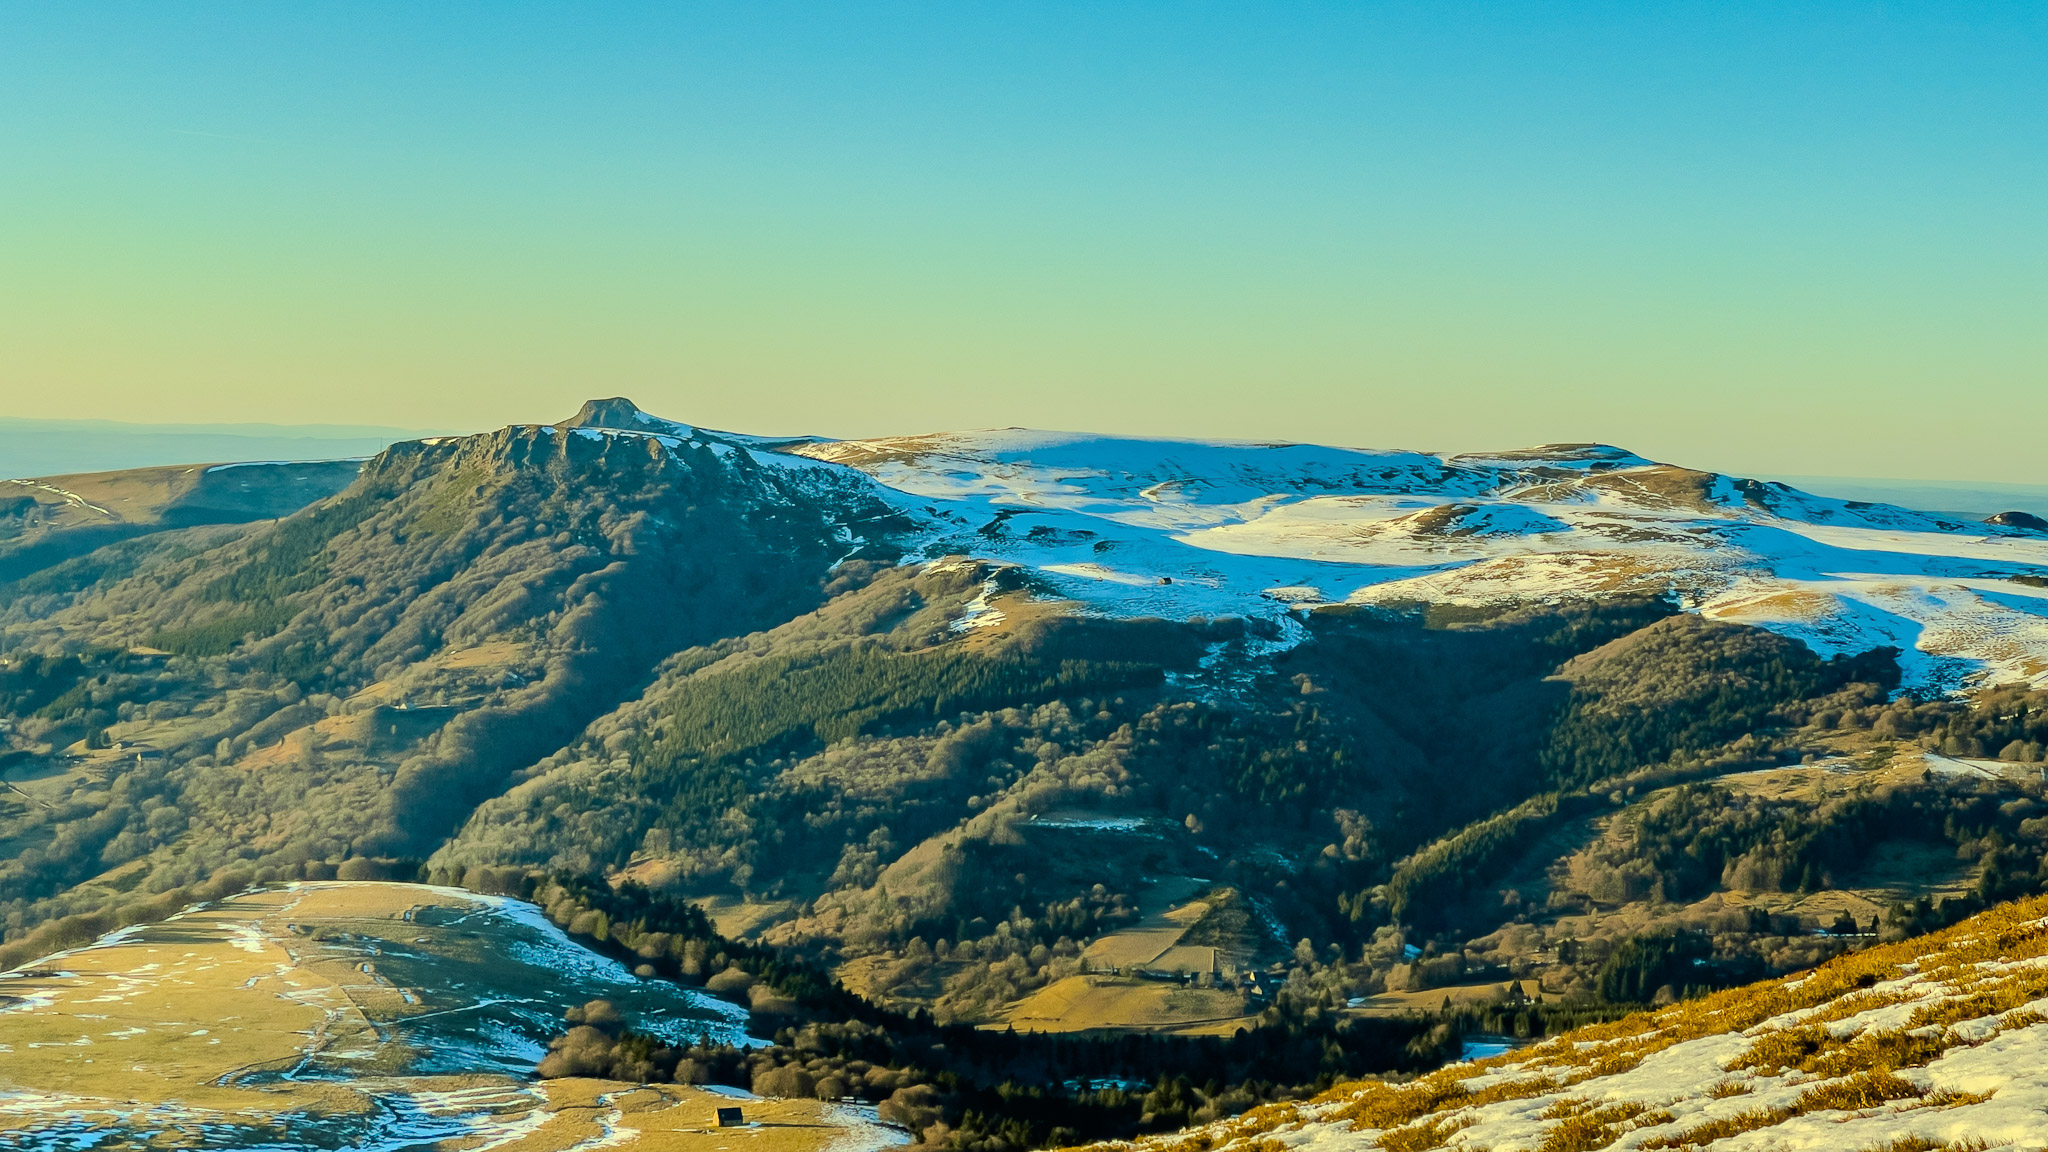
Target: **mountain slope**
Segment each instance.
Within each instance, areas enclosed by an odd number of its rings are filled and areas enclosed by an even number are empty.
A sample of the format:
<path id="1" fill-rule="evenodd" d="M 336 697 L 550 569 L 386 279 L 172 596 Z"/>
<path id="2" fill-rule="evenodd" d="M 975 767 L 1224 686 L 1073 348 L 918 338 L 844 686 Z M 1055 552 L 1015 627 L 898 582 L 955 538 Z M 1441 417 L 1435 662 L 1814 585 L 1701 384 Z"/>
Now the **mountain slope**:
<path id="1" fill-rule="evenodd" d="M 830 566 L 861 549 L 857 528 L 887 516 L 857 473 L 711 443 L 571 425 L 396 445 L 367 464 L 346 491 L 273 525 L 156 550 L 134 575 L 65 592 L 13 598 L 13 644 L 41 653 L 11 666 L 25 694 L 11 735 L 15 801 L 0 896 L 21 911 L 109 869 L 101 899 L 139 884 L 155 892 L 238 860 L 283 868 L 309 861 L 425 855 L 479 802 L 639 687 L 678 648 L 777 624 L 821 601 Z"/>
<path id="2" fill-rule="evenodd" d="M 1492 1152 L 1560 1152 L 1591 1149 L 1794 1148 L 1859 1150 L 2048 1146 L 2048 900 L 2034 899 L 1988 911 L 1944 932 L 1843 957 L 1799 976 L 1755 984 L 1565 1034 L 1499 1057 L 1444 1068 L 1411 1083 L 1342 1085 L 1306 1104 L 1268 1106 L 1233 1120 L 1134 1145 L 1178 1152 L 1236 1149 L 1488 1149 Z"/>

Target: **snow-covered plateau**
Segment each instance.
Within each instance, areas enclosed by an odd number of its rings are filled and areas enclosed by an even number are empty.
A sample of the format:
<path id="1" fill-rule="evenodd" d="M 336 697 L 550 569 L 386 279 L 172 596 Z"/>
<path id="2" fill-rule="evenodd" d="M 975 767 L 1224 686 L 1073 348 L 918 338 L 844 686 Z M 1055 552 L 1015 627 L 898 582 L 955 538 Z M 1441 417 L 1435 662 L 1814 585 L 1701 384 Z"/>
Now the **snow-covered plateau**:
<path id="1" fill-rule="evenodd" d="M 845 496 L 854 469 L 914 528 L 899 544 L 930 559 L 959 555 L 1022 566 L 1044 587 L 1092 612 L 1115 616 L 1286 618 L 1322 606 L 1410 601 L 1474 605 L 1632 594 L 1670 596 L 1691 612 L 1796 636 L 1825 657 L 1885 646 L 1901 649 L 1905 688 L 1925 693 L 2010 681 L 2048 687 L 2048 532 L 1814 495 L 1787 486 L 1676 467 L 1604 445 L 1554 445 L 1516 452 L 1457 456 L 1277 443 L 1176 441 L 1010 429 L 869 440 L 769 439 L 705 431 L 634 412 L 630 431 L 721 445 L 752 458 L 777 483 Z"/>

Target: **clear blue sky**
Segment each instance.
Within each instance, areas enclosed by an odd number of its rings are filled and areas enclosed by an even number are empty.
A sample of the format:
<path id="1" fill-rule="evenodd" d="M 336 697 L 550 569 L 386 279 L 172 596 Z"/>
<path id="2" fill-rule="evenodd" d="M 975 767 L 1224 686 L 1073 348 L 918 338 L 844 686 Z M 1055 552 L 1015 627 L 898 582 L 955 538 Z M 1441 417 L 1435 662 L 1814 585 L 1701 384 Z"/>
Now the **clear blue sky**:
<path id="1" fill-rule="evenodd" d="M 1007 424 L 1444 448 L 1605 439 L 1678 462 L 1754 472 L 2048 480 L 2048 5 L 1574 4 L 64 4 L 0 4 L 0 397 L 9 416 L 473 426 L 562 417 L 584 396 L 623 393 L 666 415 L 737 429 L 859 435 Z"/>

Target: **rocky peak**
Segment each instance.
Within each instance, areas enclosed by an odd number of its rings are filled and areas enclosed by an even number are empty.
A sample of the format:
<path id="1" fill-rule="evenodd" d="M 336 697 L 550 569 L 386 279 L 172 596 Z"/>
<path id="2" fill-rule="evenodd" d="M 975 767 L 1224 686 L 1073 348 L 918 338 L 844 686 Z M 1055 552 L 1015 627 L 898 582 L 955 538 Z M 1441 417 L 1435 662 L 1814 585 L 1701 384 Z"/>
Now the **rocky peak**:
<path id="1" fill-rule="evenodd" d="M 562 429 L 595 428 L 676 434 L 690 432 L 689 427 L 645 413 L 632 400 L 622 397 L 586 400 L 575 416 L 554 426 Z"/>

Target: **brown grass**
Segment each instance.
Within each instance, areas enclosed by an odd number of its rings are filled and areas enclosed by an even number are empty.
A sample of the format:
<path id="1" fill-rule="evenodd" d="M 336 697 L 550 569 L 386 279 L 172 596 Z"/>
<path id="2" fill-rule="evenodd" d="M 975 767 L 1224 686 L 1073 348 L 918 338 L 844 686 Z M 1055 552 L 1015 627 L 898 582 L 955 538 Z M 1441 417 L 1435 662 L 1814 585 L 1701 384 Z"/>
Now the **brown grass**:
<path id="1" fill-rule="evenodd" d="M 1328 1114 L 1330 1120 L 1349 1120 L 1354 1128 L 1362 1130 L 1397 1128 L 1454 1103 L 1461 1106 L 1468 1102 L 1470 1094 L 1461 1083 L 1437 1073 L 1405 1086 L 1376 1085 Z"/>
<path id="2" fill-rule="evenodd" d="M 1948 1025 L 2005 1013 L 2048 996 L 2048 967 L 2030 966 L 2008 974 L 1988 977 L 1971 982 L 1969 986 L 1974 989 L 1969 995 L 1923 1006 L 1914 1013 L 1908 1026 Z"/>
<path id="3" fill-rule="evenodd" d="M 1673 1118 L 1669 1112 L 1654 1111 L 1647 1105 L 1636 1102 L 1623 1102 L 1596 1108 L 1584 1107 L 1584 1101 L 1568 1101 L 1559 1103 L 1580 1105 L 1575 1111 L 1556 1107 L 1542 1114 L 1548 1118 L 1557 1118 L 1560 1122 L 1549 1131 L 1539 1148 L 1539 1152 L 1593 1152 L 1607 1147 L 1632 1130 L 1670 1122 Z"/>
<path id="4" fill-rule="evenodd" d="M 1867 1148 L 1863 1152 L 1986 1152 L 1989 1148 L 2010 1146 L 2008 1141 L 1995 1145 L 1981 1138 L 1969 1137 L 1946 1142 L 1918 1135 L 1907 1135 Z"/>
<path id="5" fill-rule="evenodd" d="M 1015 1027 L 1018 1031 L 1075 1032 L 1104 1028 L 1174 1031 L 1205 1023 L 1228 1025 L 1227 1031 L 1257 1023 L 1245 1013 L 1245 999 L 1235 991 L 1215 989 L 1189 989 L 1156 981 L 1088 974 L 1068 977 L 1031 993 L 986 1026 L 992 1028 Z"/>
<path id="6" fill-rule="evenodd" d="M 1938 933 L 1845 955 L 1799 976 L 1762 982 L 1578 1030 L 1513 1053 L 1442 1070 L 1405 1085 L 1351 1083 L 1334 1087 L 1311 1103 L 1335 1106 L 1316 1118 L 1348 1121 L 1361 1130 L 1419 1127 L 1418 1121 L 1497 1100 L 1528 1098 L 1633 1068 L 1654 1052 L 1700 1037 L 1746 1031 L 1784 1014 L 1819 1009 L 1809 1021 L 1764 1032 L 1730 1065 L 1770 1075 L 1793 1069 L 1842 1079 L 1808 1088 L 1794 1108 L 1758 1108 L 1643 1142 L 1644 1149 L 1679 1149 L 1778 1124 L 1804 1111 L 1865 1108 L 1915 1098 L 1925 1107 L 1952 1107 L 1982 1098 L 1951 1092 L 1925 1093 L 1891 1073 L 1898 1068 L 1921 1066 L 1965 1040 L 1950 1029 L 1916 1036 L 1911 1030 L 1997 1016 L 2000 1029 L 2023 1027 L 2042 1019 L 2022 1006 L 2048 994 L 2048 967 L 1984 969 L 2048 956 L 2048 896 L 2002 905 Z M 1584 1111 L 1561 1117 L 1546 1150 L 1605 1147 L 1633 1128 L 1649 1126 L 1648 1116 Z M 1967 990 L 1952 1005 L 1928 1004 L 1906 1029 L 1887 1029 L 1836 1040 L 1823 1024 L 1940 991 Z M 1215 1130 L 1233 1138 L 1254 1137 L 1309 1118 L 1300 1105 L 1263 1107 Z M 1514 1078 L 1475 1092 L 1462 1081 L 1498 1071 Z M 1918 989 L 1871 990 L 1871 985 L 1897 979 L 1909 971 Z M 1708 1093 L 1716 1099 L 1743 1094 L 1744 1089 L 1724 1081 Z"/>
<path id="7" fill-rule="evenodd" d="M 1800 1113 L 1835 1110 L 1856 1111 L 1878 1107 L 1895 1100 L 1920 1098 L 1924 1093 L 1923 1089 L 1886 1071 L 1873 1070 L 1857 1073 L 1845 1078 L 1818 1085 L 1804 1092 L 1795 1100 L 1794 1109 Z"/>
<path id="8" fill-rule="evenodd" d="M 1870 990 L 1845 995 L 1805 1016 L 1801 1022 L 1805 1024 L 1820 1024 L 1844 1020 L 1864 1012 L 1904 1003 L 1920 998 L 1921 993 L 1896 989 L 1883 991 Z"/>
<path id="9" fill-rule="evenodd" d="M 1974 1093 L 1948 1089 L 1938 1089 L 1927 1094 L 1923 1099 L 1923 1103 L 1926 1107 L 1938 1109 L 1954 1107 L 1985 1102 L 1994 1096 L 1996 1092 Z"/>
<path id="10" fill-rule="evenodd" d="M 1382 1133 L 1378 1139 L 1379 1147 L 1387 1152 L 1423 1152 L 1444 1147 L 1452 1135 L 1473 1123 L 1472 1119 L 1451 1117 L 1428 1120 L 1409 1126 Z"/>
<path id="11" fill-rule="evenodd" d="M 1693 1126 L 1673 1135 L 1654 1137 L 1643 1142 L 1639 1147 L 1652 1150 L 1684 1149 L 1702 1146 L 1718 1140 L 1778 1125 L 1795 1116 L 1794 1110 L 1782 1108 L 1757 1108 Z"/>

